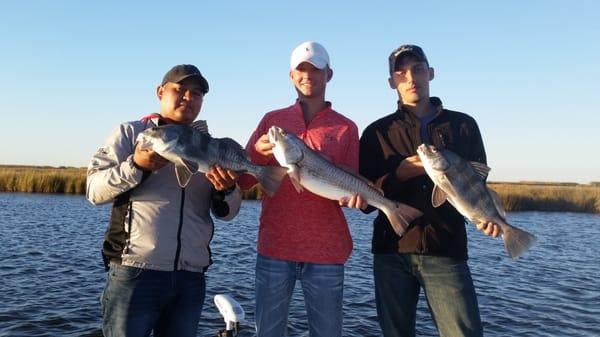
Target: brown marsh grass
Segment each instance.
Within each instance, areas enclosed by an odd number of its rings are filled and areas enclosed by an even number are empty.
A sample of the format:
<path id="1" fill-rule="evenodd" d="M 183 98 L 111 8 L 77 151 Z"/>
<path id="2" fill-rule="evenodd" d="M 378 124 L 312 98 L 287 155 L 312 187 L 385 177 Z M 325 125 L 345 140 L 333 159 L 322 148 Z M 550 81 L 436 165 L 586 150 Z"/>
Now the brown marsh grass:
<path id="1" fill-rule="evenodd" d="M 539 182 L 507 183 L 491 182 L 487 185 L 499 194 L 506 211 L 544 211 L 600 213 L 600 183 L 596 182 L 586 185 L 570 183 L 545 183 Z M 0 192 L 60 193 L 73 194 L 85 194 L 86 168 L 61 167 L 59 168 L 51 167 L 25 166 L 0 166 Z M 259 200 L 262 196 L 262 192 L 257 186 L 243 193 L 244 199 L 251 200 Z"/>
<path id="2" fill-rule="evenodd" d="M 579 184 L 526 183 L 488 183 L 488 186 L 499 194 L 504 206 L 507 211 L 547 211 L 570 212 L 579 212 L 600 213 L 600 186 L 596 184 L 585 185 Z"/>
<path id="3" fill-rule="evenodd" d="M 50 193 L 69 194 L 85 194 L 86 184 L 86 168 L 60 168 L 36 166 L 10 166 L 0 165 L 0 192 Z M 253 200 L 260 200 L 262 196 L 262 191 L 256 186 L 243 192 L 244 199 Z"/>
<path id="4" fill-rule="evenodd" d="M 0 166 L 0 192 L 18 192 L 41 193 L 80 194 L 85 194 L 86 168 L 60 168 L 46 167 L 24 166 Z"/>

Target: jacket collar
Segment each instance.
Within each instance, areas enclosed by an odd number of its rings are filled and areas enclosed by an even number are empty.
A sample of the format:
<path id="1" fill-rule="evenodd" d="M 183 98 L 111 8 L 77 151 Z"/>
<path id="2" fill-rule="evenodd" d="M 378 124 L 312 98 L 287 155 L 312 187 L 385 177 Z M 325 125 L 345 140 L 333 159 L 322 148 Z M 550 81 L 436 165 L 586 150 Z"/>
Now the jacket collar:
<path id="1" fill-rule="evenodd" d="M 415 115 L 411 113 L 407 110 L 402 107 L 402 103 L 399 99 L 397 103 L 398 107 L 396 112 L 400 114 L 403 118 L 409 118 L 412 120 L 420 120 Z M 436 115 L 433 119 L 440 115 L 443 111 L 443 107 L 441 99 L 437 97 L 430 97 L 430 103 L 435 107 L 436 111 Z"/>
<path id="2" fill-rule="evenodd" d="M 168 124 L 168 121 L 158 113 L 152 113 L 142 117 L 140 120 L 147 123 L 147 122 L 151 121 L 154 125 L 158 126 Z"/>

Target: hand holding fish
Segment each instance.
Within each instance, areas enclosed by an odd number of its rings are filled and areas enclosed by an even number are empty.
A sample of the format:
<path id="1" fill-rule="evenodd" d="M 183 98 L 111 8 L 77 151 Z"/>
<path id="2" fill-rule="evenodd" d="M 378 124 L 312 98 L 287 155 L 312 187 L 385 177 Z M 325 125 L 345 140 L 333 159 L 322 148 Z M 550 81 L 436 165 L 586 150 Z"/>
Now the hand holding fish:
<path id="1" fill-rule="evenodd" d="M 203 121 L 196 121 L 190 127 L 176 124 L 169 124 L 147 129 L 138 135 L 137 142 L 142 145 L 142 149 L 149 149 L 174 164 L 175 174 L 180 187 L 185 187 L 196 172 L 206 173 L 206 178 L 219 190 L 223 190 L 233 186 L 238 177 L 237 174 L 247 173 L 255 177 L 267 194 L 272 195 L 277 189 L 287 170 L 280 167 L 256 165 L 250 162 L 245 151 L 240 144 L 230 138 L 214 138 L 207 133 L 207 124 Z"/>
<path id="2" fill-rule="evenodd" d="M 343 207 L 353 208 L 357 208 L 363 210 L 364 210 L 368 207 L 368 203 L 358 194 L 353 194 L 350 198 L 346 197 L 342 197 L 339 201 L 339 205 Z"/>
<path id="3" fill-rule="evenodd" d="M 508 255 L 512 258 L 516 258 L 524 254 L 536 241 L 536 237 L 532 234 L 509 224 L 506 219 L 506 213 L 499 196 L 496 192 L 488 188 L 485 181 L 490 170 L 488 166 L 482 163 L 467 161 L 452 151 L 430 145 L 423 144 L 418 147 L 417 151 L 423 163 L 426 172 L 435 185 L 432 194 L 432 205 L 437 208 L 447 201 L 460 213 L 477 226 L 484 234 L 495 237 L 501 233 Z"/>
<path id="4" fill-rule="evenodd" d="M 423 165 L 419 156 L 415 155 L 406 158 L 399 164 L 396 170 L 396 175 L 399 181 L 405 181 L 412 178 L 426 174 Z"/>
<path id="5" fill-rule="evenodd" d="M 476 224 L 476 228 L 481 231 L 486 235 L 495 238 L 502 233 L 501 227 L 491 222 L 482 222 Z"/>
<path id="6" fill-rule="evenodd" d="M 273 147 L 276 145 L 270 142 L 268 134 L 263 134 L 257 141 L 254 146 L 256 151 L 260 154 L 264 156 L 271 156 L 273 153 Z"/>
<path id="7" fill-rule="evenodd" d="M 337 201 L 342 205 L 355 208 L 366 208 L 366 204 L 380 209 L 386 216 L 397 235 L 402 236 L 413 220 L 423 215 L 421 211 L 410 206 L 386 198 L 383 192 L 369 181 L 355 173 L 346 170 L 334 164 L 320 153 L 310 148 L 299 138 L 294 133 L 289 133 L 277 126 L 272 126 L 269 130 L 268 134 L 271 143 L 275 144 L 271 151 L 280 165 L 287 168 L 290 180 L 299 193 L 306 189 L 324 198 Z"/>
<path id="8" fill-rule="evenodd" d="M 225 169 L 218 165 L 214 165 L 205 173 L 205 177 L 209 180 L 216 190 L 221 191 L 231 188 L 237 183 L 238 175 L 234 171 Z"/>
<path id="9" fill-rule="evenodd" d="M 145 148 L 139 144 L 137 145 L 133 157 L 133 161 L 135 165 L 143 170 L 148 171 L 155 171 L 165 166 L 165 165 L 170 162 L 161 156 L 156 152 L 150 148 Z"/>

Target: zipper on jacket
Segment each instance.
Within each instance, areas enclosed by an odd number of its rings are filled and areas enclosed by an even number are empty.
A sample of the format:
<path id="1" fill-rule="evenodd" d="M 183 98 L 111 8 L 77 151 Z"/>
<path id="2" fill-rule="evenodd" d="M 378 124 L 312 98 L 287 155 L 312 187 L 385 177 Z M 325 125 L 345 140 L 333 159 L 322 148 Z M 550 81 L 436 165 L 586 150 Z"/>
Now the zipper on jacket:
<path id="1" fill-rule="evenodd" d="M 132 223 L 133 221 L 132 216 L 133 218 L 133 212 L 132 208 L 133 204 L 131 200 L 128 203 L 128 212 L 129 218 L 127 231 L 124 250 L 123 252 L 124 254 L 128 254 L 131 240 Z"/>
<path id="2" fill-rule="evenodd" d="M 178 264 L 180 255 L 181 247 L 181 235 L 183 223 L 184 208 L 185 198 L 185 188 L 181 188 L 181 195 L 180 214 L 177 235 L 177 245 L 174 263 L 174 271 L 178 271 Z"/>

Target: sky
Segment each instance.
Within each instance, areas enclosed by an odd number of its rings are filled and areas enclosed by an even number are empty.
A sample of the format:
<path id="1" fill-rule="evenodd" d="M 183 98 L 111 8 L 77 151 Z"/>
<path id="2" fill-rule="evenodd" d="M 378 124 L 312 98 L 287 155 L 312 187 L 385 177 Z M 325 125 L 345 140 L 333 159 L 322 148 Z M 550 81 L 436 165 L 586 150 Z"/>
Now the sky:
<path id="1" fill-rule="evenodd" d="M 491 181 L 534 181 L 587 183 L 600 180 L 600 107 L 594 99 L 600 95 L 600 2 L 595 0 L 415 1 L 189 1 L 9 1 L 0 2 L 0 110 L 4 127 L 0 134 L 0 164 L 86 167 L 92 155 L 119 124 L 159 110 L 156 89 L 166 71 L 178 63 L 196 64 L 210 84 L 199 119 L 206 119 L 213 137 L 231 137 L 244 146 L 264 113 L 291 105 L 297 97 L 288 75 L 290 54 L 294 47 L 307 40 L 318 41 L 328 49 L 334 74 L 327 88 L 327 98 L 336 110 L 353 120 L 361 131 L 372 122 L 395 111 L 397 95 L 388 85 L 387 57 L 398 45 L 410 43 L 422 46 L 436 75 L 430 83 L 431 95 L 440 97 L 446 108 L 467 113 L 477 120 L 486 146 Z"/>

